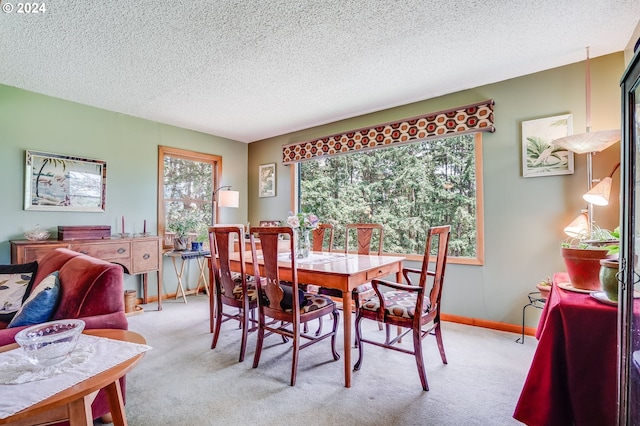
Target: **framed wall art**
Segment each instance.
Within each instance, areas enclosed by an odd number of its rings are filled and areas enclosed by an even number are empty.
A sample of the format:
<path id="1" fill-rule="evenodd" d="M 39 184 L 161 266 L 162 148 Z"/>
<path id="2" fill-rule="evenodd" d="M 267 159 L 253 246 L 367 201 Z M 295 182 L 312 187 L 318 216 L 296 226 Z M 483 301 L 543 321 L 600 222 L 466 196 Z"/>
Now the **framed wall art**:
<path id="1" fill-rule="evenodd" d="M 107 166 L 105 161 L 27 150 L 26 155 L 25 180 L 25 210 L 62 211 L 104 212 L 106 204 L 106 178 Z"/>
<path id="2" fill-rule="evenodd" d="M 523 177 L 534 177 L 569 174 L 574 174 L 574 153 L 563 148 L 558 147 L 553 144 L 553 140 L 561 138 L 572 134 L 572 114 L 556 116 L 522 122 L 522 169 Z"/>
<path id="3" fill-rule="evenodd" d="M 259 197 L 274 197 L 276 194 L 276 166 L 275 162 L 270 164 L 260 165 L 259 168 Z"/>

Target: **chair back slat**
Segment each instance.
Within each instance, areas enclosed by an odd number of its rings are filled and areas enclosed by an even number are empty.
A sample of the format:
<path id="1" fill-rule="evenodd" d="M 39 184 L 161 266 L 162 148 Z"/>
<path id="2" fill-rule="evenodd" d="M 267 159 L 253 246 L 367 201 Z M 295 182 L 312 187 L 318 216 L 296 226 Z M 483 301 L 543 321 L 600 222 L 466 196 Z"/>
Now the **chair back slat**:
<path id="1" fill-rule="evenodd" d="M 225 298 L 233 298 L 233 290 L 235 286 L 235 282 L 232 276 L 230 260 L 230 254 L 232 250 L 234 240 L 237 239 L 239 243 L 240 259 L 240 274 L 242 277 L 242 281 L 243 290 L 246 292 L 245 246 L 244 231 L 242 226 L 217 226 L 209 227 L 209 239 L 212 255 L 212 259 L 218 259 L 218 262 L 212 261 L 211 264 L 212 270 L 216 285 L 224 289 L 223 294 Z"/>
<path id="2" fill-rule="evenodd" d="M 334 229 L 334 225 L 329 223 L 322 223 L 317 228 L 312 231 L 312 251 L 324 251 L 324 242 L 328 234 L 328 252 L 332 252 Z"/>
<path id="3" fill-rule="evenodd" d="M 269 300 L 269 304 L 268 308 L 277 311 L 283 311 L 280 302 L 282 301 L 284 293 L 281 286 L 280 273 L 278 266 L 279 258 L 278 259 L 280 235 L 288 235 L 290 244 L 290 252 L 294 254 L 291 259 L 292 277 L 291 283 L 292 289 L 292 294 L 298 294 L 298 289 L 297 272 L 295 268 L 295 258 L 293 231 L 291 227 L 277 227 L 268 226 L 264 227 L 252 227 L 250 234 L 251 249 L 253 258 L 253 264 L 258 266 L 259 260 L 255 240 L 256 238 L 260 239 L 263 268 L 254 268 L 256 281 L 259 295 L 259 300 L 264 300 L 263 297 Z M 299 303 L 297 297 L 293 297 L 292 301 L 294 312 L 299 312 Z"/>
<path id="4" fill-rule="evenodd" d="M 373 253 L 380 255 L 382 254 L 383 240 L 383 226 L 379 224 L 354 223 L 356 224 L 346 224 L 345 248 L 345 252 L 348 252 L 349 248 L 349 240 L 350 230 L 355 230 L 357 239 L 357 253 L 361 255 L 367 255 Z M 372 250 L 371 247 L 373 238 L 376 229 L 378 233 L 378 246 L 377 250 Z"/>
<path id="5" fill-rule="evenodd" d="M 419 285 L 425 289 L 425 293 L 428 290 L 426 286 L 428 281 L 433 282 L 429 292 L 429 296 L 431 307 L 439 312 L 440 302 L 442 292 L 442 288 L 447 260 L 447 255 L 451 225 L 444 225 L 429 228 L 422 266 L 422 271 Z M 435 262 L 435 268 L 432 272 L 432 274 L 428 274 L 429 268 L 429 260 L 434 248 L 437 244 L 437 252 Z M 421 308 L 421 301 L 418 301 L 417 308 Z"/>

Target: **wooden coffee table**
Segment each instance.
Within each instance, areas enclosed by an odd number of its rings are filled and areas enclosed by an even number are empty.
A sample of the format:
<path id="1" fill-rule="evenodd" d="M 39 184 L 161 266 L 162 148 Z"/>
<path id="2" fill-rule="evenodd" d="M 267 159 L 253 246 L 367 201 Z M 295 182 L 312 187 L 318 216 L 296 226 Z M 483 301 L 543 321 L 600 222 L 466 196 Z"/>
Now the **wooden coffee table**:
<path id="1" fill-rule="evenodd" d="M 35 425 L 68 420 L 71 426 L 82 425 L 93 426 L 91 405 L 100 389 L 105 389 L 111 410 L 114 425 L 127 425 L 123 399 L 119 379 L 127 373 L 140 361 L 145 353 L 141 353 L 107 370 L 85 380 L 9 417 L 0 420 L 0 425 L 8 424 L 15 425 Z M 85 330 L 84 334 L 141 344 L 145 344 L 146 340 L 140 334 L 126 330 L 112 329 L 95 329 L 93 330 Z M 18 347 L 17 343 L 0 347 L 0 352 L 4 352 Z"/>

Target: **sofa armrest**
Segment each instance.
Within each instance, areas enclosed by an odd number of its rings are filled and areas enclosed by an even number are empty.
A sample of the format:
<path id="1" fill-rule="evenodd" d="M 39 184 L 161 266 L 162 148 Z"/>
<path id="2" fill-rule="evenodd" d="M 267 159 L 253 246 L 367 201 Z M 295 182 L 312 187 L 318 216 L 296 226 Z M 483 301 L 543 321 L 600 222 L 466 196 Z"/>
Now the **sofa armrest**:
<path id="1" fill-rule="evenodd" d="M 85 321 L 85 329 L 119 329 L 128 330 L 128 322 L 125 313 L 120 311 L 113 313 L 77 318 Z M 0 329 L 0 346 L 2 346 L 15 343 L 15 336 L 19 331 L 28 327 L 27 326 Z"/>
<path id="2" fill-rule="evenodd" d="M 112 313 L 92 316 L 87 317 L 79 318 L 85 321 L 85 329 L 119 329 L 128 330 L 128 322 L 125 313 L 121 311 Z"/>

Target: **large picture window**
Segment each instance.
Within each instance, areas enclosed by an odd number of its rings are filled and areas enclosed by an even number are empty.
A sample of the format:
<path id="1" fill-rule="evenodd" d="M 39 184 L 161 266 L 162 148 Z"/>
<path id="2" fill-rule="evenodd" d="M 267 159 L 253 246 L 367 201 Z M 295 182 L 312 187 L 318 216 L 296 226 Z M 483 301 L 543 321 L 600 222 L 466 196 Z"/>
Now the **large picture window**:
<path id="1" fill-rule="evenodd" d="M 381 223 L 384 227 L 383 249 L 385 253 L 405 254 L 417 260 L 423 252 L 428 226 L 449 224 L 452 228 L 449 249 L 450 260 L 458 263 L 483 264 L 481 133 L 474 133 L 401 145 L 396 147 L 374 149 L 350 154 L 321 157 L 299 163 L 299 210 L 316 213 L 323 222 L 333 223 L 336 229 L 334 243 L 335 248 L 344 247 L 345 227 L 346 223 Z"/>

